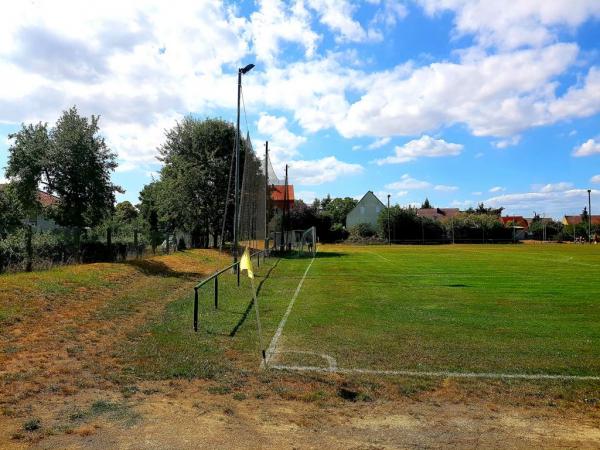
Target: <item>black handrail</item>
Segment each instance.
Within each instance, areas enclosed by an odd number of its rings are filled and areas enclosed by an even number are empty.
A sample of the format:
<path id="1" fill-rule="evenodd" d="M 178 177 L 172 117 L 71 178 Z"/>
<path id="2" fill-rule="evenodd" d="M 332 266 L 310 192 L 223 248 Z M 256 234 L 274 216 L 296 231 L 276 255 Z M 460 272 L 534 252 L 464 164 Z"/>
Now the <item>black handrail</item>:
<path id="1" fill-rule="evenodd" d="M 237 273 L 237 281 L 238 287 L 240 282 L 240 272 L 239 267 L 240 261 L 238 261 L 220 270 L 198 283 L 194 288 L 194 331 L 198 332 L 198 305 L 199 301 L 198 294 L 198 289 L 200 288 L 210 281 L 214 279 L 214 299 L 215 309 L 218 309 L 218 277 L 225 272 L 237 266 L 238 266 Z M 258 255 L 258 267 L 260 267 L 260 254 L 263 253 L 266 255 L 265 250 L 258 250 L 250 255 L 250 259 Z"/>

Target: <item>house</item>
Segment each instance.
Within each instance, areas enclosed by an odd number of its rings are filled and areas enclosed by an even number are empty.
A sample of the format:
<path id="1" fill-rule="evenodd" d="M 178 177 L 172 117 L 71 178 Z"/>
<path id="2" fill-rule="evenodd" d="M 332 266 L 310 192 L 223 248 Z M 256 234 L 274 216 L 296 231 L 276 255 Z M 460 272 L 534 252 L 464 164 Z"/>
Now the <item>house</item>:
<path id="1" fill-rule="evenodd" d="M 32 217 L 28 218 L 24 217 L 23 222 L 31 225 L 35 231 L 50 231 L 61 227 L 52 220 L 48 218 L 41 212 Z M 43 191 L 38 190 L 37 195 L 38 201 L 44 210 L 58 203 L 58 198 Z M 5 184 L 0 184 L 0 191 L 7 185 Z"/>
<path id="2" fill-rule="evenodd" d="M 458 208 L 421 208 L 417 210 L 417 216 L 427 218 L 438 221 L 440 220 L 453 218 L 461 212 Z"/>
<path id="3" fill-rule="evenodd" d="M 273 209 L 276 214 L 280 214 L 284 209 L 288 211 L 293 208 L 295 200 L 294 193 L 294 185 L 287 185 L 287 194 L 286 191 L 286 185 L 272 185 L 270 194 L 271 202 Z"/>
<path id="4" fill-rule="evenodd" d="M 565 225 L 570 226 L 582 224 L 583 220 L 581 216 L 582 215 L 573 215 L 569 216 L 565 215 L 563 218 L 562 223 Z M 592 225 L 600 225 L 600 215 L 591 215 L 591 221 Z"/>
<path id="5" fill-rule="evenodd" d="M 349 212 L 346 218 L 346 227 L 348 228 L 360 224 L 370 224 L 375 230 L 377 227 L 377 223 L 379 215 L 385 208 L 385 205 L 376 197 L 372 191 L 368 191 L 357 204 L 354 209 Z"/>
<path id="6" fill-rule="evenodd" d="M 529 227 L 529 222 L 522 216 L 505 216 L 500 219 L 503 225 L 512 227 L 514 222 L 516 229 L 520 229 L 526 231 Z"/>

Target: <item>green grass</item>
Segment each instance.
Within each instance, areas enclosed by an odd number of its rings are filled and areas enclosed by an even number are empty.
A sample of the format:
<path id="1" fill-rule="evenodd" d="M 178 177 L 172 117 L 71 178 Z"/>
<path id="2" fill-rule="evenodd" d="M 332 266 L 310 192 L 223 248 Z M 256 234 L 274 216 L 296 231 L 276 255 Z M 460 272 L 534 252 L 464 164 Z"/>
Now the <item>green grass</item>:
<path id="1" fill-rule="evenodd" d="M 593 246 L 556 245 L 540 246 L 457 246 L 325 247 L 313 264 L 282 336 L 282 349 L 325 353 L 335 358 L 340 367 L 394 370 L 432 370 L 589 375 L 600 375 L 600 248 Z M 287 363 L 306 364 L 307 358 L 301 354 L 288 353 L 279 358 Z"/>
<path id="2" fill-rule="evenodd" d="M 334 357 L 339 367 L 384 370 L 531 373 L 582 375 L 600 375 L 600 248 L 595 246 L 561 245 L 540 245 L 368 246 L 342 246 L 321 247 L 304 283 L 278 344 L 277 363 L 328 366 L 319 353 Z M 233 273 L 220 277 L 219 308 L 214 308 L 212 282 L 200 289 L 200 331 L 194 334 L 192 327 L 193 291 L 184 293 L 180 299 L 170 304 L 160 318 L 141 329 L 123 349 L 133 374 L 148 378 L 197 377 L 220 380 L 258 367 L 260 360 L 255 313 L 249 280 L 244 276 L 238 289 Z M 256 271 L 263 336 L 263 348 L 267 347 L 311 259 L 271 259 Z"/>

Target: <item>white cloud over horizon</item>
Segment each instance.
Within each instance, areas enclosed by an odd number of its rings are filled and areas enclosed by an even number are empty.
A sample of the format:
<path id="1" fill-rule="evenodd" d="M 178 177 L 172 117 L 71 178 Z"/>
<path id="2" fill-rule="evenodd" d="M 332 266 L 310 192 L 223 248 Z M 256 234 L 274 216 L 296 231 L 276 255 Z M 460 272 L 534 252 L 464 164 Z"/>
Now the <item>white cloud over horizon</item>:
<path id="1" fill-rule="evenodd" d="M 573 150 L 573 157 L 583 157 L 590 156 L 596 154 L 600 154 L 600 141 L 596 141 L 595 139 L 588 139 L 588 140 Z"/>
<path id="2" fill-rule="evenodd" d="M 380 165 L 389 164 L 398 164 L 412 161 L 421 157 L 432 157 L 457 156 L 463 151 L 464 145 L 446 142 L 442 139 L 435 139 L 427 135 L 423 135 L 420 139 L 412 140 L 401 146 L 398 146 L 394 148 L 395 155 L 376 160 L 376 164 Z"/>

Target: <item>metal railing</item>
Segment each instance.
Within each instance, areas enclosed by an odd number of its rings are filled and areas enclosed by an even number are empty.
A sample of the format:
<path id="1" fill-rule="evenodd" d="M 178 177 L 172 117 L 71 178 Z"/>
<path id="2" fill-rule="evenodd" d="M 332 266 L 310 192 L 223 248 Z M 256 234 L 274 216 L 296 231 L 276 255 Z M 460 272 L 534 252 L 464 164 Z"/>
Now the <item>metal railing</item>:
<path id="1" fill-rule="evenodd" d="M 213 292 L 214 298 L 214 308 L 218 310 L 219 294 L 219 276 L 232 269 L 236 270 L 237 286 L 240 287 L 240 271 L 239 267 L 240 261 L 238 261 L 220 270 L 198 283 L 194 288 L 194 317 L 193 321 L 194 331 L 198 332 L 199 300 L 199 295 L 198 290 L 212 280 L 214 284 Z M 260 266 L 260 259 L 262 254 L 264 264 L 264 258 L 268 257 L 268 253 L 263 250 L 258 250 L 250 255 L 250 259 L 256 257 L 257 265 L 258 269 Z"/>

